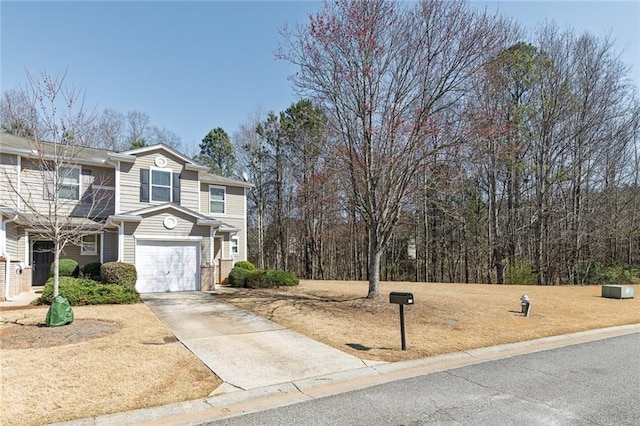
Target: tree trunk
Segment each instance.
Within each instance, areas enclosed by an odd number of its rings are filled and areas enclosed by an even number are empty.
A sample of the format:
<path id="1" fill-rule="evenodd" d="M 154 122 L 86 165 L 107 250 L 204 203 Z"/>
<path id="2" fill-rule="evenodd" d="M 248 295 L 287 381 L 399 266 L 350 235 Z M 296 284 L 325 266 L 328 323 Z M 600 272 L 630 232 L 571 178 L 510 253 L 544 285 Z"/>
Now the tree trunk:
<path id="1" fill-rule="evenodd" d="M 60 255 L 59 242 L 57 239 L 54 244 L 54 274 L 53 279 L 54 277 L 53 296 L 55 297 L 59 295 L 59 265 Z"/>
<path id="2" fill-rule="evenodd" d="M 379 243 L 378 237 L 376 231 L 376 226 L 370 223 L 369 236 L 369 247 L 368 254 L 369 252 L 368 267 L 368 276 L 369 288 L 367 298 L 376 298 L 380 297 L 380 267 L 382 252 L 382 248 Z"/>

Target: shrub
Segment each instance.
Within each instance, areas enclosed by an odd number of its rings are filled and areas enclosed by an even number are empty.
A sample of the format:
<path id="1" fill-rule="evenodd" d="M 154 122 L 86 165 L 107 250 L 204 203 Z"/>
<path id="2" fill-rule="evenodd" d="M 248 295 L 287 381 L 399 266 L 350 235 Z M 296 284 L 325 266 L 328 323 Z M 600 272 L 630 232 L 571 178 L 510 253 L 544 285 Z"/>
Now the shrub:
<path id="1" fill-rule="evenodd" d="M 134 288 L 120 285 L 107 284 L 86 278 L 60 277 L 59 284 L 59 293 L 68 299 L 69 303 L 74 306 L 85 305 L 114 304 L 128 304 L 140 302 L 139 296 Z M 33 304 L 38 305 L 51 304 L 53 299 L 53 279 L 49 279 L 45 285 L 41 297 L 35 300 Z"/>
<path id="2" fill-rule="evenodd" d="M 256 269 L 254 265 L 250 262 L 246 261 L 239 261 L 234 264 L 234 267 L 243 268 L 243 269 L 251 271 Z"/>
<path id="3" fill-rule="evenodd" d="M 59 275 L 60 277 L 64 276 L 77 277 L 79 276 L 79 269 L 78 262 L 72 259 L 59 259 Z M 54 268 L 56 264 L 52 263 L 50 269 L 50 277 L 54 275 Z"/>
<path id="4" fill-rule="evenodd" d="M 295 274 L 289 272 L 276 270 L 267 270 L 266 275 L 268 279 L 272 286 L 276 287 L 281 286 L 294 286 L 299 284 L 299 280 Z"/>
<path id="5" fill-rule="evenodd" d="M 506 277 L 506 281 L 508 284 L 523 285 L 533 285 L 537 284 L 538 276 L 537 274 L 533 272 L 530 264 L 526 262 L 516 262 L 508 266 Z"/>
<path id="6" fill-rule="evenodd" d="M 244 287 L 246 282 L 246 278 L 249 271 L 246 269 L 238 267 L 234 267 L 230 272 L 228 279 L 228 282 L 231 287 Z"/>
<path id="7" fill-rule="evenodd" d="M 640 284 L 640 271 L 632 267 L 621 265 L 604 265 L 596 261 L 589 270 L 584 280 L 588 284 L 601 284 L 605 285 L 610 284 L 620 284 L 624 285 L 631 284 Z"/>
<path id="8" fill-rule="evenodd" d="M 83 275 L 92 279 L 97 280 L 101 275 L 100 273 L 101 263 L 97 262 L 93 262 L 95 263 L 89 263 L 82 268 L 82 271 Z"/>
<path id="9" fill-rule="evenodd" d="M 267 276 L 267 272 L 262 270 L 255 269 L 250 271 L 249 270 L 246 278 L 246 282 L 245 286 L 248 288 L 268 288 L 273 287 L 273 285 Z"/>
<path id="10" fill-rule="evenodd" d="M 100 274 L 104 283 L 111 284 L 115 284 L 132 288 L 134 289 L 137 278 L 137 273 L 134 265 L 120 262 L 107 262 L 102 265 L 100 269 Z"/>

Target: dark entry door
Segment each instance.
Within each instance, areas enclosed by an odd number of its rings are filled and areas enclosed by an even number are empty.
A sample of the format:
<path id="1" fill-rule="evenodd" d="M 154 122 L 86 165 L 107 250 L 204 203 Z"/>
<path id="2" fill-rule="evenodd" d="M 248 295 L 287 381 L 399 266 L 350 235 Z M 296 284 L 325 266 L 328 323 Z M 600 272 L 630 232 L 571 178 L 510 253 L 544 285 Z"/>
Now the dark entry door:
<path id="1" fill-rule="evenodd" d="M 54 244 L 50 241 L 38 241 L 33 244 L 33 255 L 32 262 L 33 260 L 32 286 L 43 286 L 49 277 L 49 271 L 54 259 Z"/>

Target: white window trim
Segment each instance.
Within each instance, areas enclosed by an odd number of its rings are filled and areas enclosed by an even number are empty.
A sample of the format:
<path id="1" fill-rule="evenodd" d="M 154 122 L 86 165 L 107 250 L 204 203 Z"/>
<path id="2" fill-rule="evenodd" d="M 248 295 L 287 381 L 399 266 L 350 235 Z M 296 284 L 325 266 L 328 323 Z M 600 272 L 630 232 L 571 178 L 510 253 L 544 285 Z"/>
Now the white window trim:
<path id="1" fill-rule="evenodd" d="M 209 185 L 208 192 L 208 207 L 209 215 L 215 215 L 226 216 L 227 208 L 227 196 L 226 187 L 217 185 Z M 211 194 L 211 188 L 222 189 L 224 193 L 223 208 L 223 213 L 216 212 L 212 212 L 211 209 L 211 201 L 212 203 Z"/>
<path id="2" fill-rule="evenodd" d="M 75 201 L 78 202 L 81 200 L 83 192 L 82 183 L 82 167 L 78 165 L 62 165 L 58 167 L 58 188 L 53 189 L 58 192 L 58 198 L 61 200 Z M 74 186 L 76 184 L 63 184 L 62 177 L 60 173 L 60 169 L 69 169 L 73 170 L 75 169 L 79 170 L 78 173 L 78 181 L 77 185 L 78 189 L 78 198 L 67 198 L 60 196 L 60 191 L 63 185 Z"/>
<path id="3" fill-rule="evenodd" d="M 239 238 L 238 236 L 232 236 L 230 239 L 229 247 L 230 257 L 235 258 L 239 257 L 240 253 L 240 249 Z M 237 250 L 237 253 L 233 253 L 233 249 L 235 246 Z"/>
<path id="4" fill-rule="evenodd" d="M 173 202 L 173 173 L 171 169 L 166 168 L 150 167 L 149 172 L 149 203 L 156 203 L 160 204 L 168 202 Z M 153 200 L 153 188 L 154 187 L 153 180 L 153 170 L 165 173 L 169 173 L 169 201 L 159 200 Z M 162 185 L 156 185 L 157 187 L 166 188 L 166 186 Z"/>
<path id="5" fill-rule="evenodd" d="M 98 241 L 98 235 L 96 234 L 92 234 L 90 235 L 86 235 L 82 237 L 81 251 L 81 255 L 97 255 L 98 253 L 97 249 Z M 94 238 L 93 245 L 93 250 L 89 250 L 85 249 L 85 238 L 87 237 L 92 237 Z"/>

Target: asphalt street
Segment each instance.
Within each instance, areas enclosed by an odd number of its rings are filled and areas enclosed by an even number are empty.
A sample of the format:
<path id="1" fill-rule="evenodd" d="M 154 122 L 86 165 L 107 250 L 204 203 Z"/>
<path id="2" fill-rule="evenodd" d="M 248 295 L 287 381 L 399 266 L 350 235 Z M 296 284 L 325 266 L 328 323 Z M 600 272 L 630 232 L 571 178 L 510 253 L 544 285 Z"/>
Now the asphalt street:
<path id="1" fill-rule="evenodd" d="M 393 382 L 260 412 L 230 418 L 205 424 L 212 425 L 420 425 L 424 424 L 499 425 L 640 425 L 640 333 L 628 335 L 497 360 Z"/>

